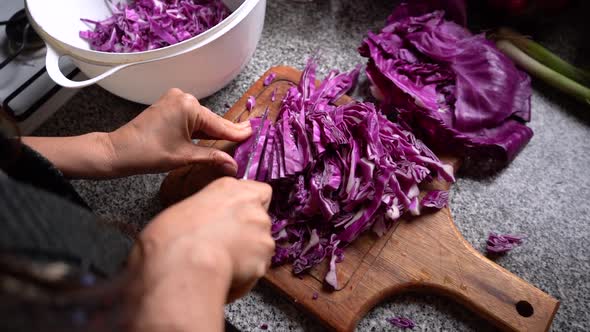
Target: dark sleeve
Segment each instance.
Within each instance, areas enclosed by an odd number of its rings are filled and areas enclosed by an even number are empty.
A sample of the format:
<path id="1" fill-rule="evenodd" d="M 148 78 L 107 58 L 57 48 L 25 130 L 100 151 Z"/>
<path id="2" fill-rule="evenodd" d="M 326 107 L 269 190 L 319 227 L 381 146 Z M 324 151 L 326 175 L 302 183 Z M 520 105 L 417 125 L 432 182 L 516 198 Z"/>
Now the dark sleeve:
<path id="1" fill-rule="evenodd" d="M 5 176 L 0 178 L 0 251 L 28 255 L 32 257 L 63 260 L 79 264 L 84 267 L 93 268 L 107 276 L 116 273 L 124 262 L 132 245 L 132 241 L 118 230 L 99 221 L 97 217 L 87 210 L 53 193 L 47 192 L 27 184 L 20 183 Z"/>
<path id="2" fill-rule="evenodd" d="M 42 263 L 36 263 L 36 271 L 43 270 L 38 266 L 45 266 L 54 273 L 51 262 L 68 262 L 64 275 L 77 275 L 78 283 L 89 288 L 91 294 L 76 300 L 61 298 L 57 294 L 51 295 L 42 302 L 21 297 L 24 292 L 30 297 L 39 291 L 25 280 L 14 280 L 0 269 L 0 331 L 65 331 L 72 332 L 125 331 L 126 314 L 121 302 L 126 284 L 125 277 L 118 274 L 127 257 L 133 242 L 117 229 L 101 223 L 96 216 L 70 200 L 59 197 L 55 192 L 48 192 L 25 183 L 21 183 L 10 178 L 0 170 L 0 256 L 6 252 L 21 258 Z M 226 321 L 225 331 L 239 331 Z M 100 280 L 108 285 L 96 289 L 95 282 Z M 6 292 L 1 286 L 11 285 L 13 290 Z M 77 273 L 68 273 L 73 268 Z"/>
<path id="3" fill-rule="evenodd" d="M 36 151 L 23 144 L 18 146 L 16 153 L 14 153 L 13 160 L 7 164 L 4 171 L 7 175 L 18 182 L 28 184 L 45 191 L 53 193 L 75 204 L 90 210 L 84 200 L 80 197 L 71 184 L 53 164 Z"/>
<path id="4" fill-rule="evenodd" d="M 68 278 L 78 278 L 82 284 L 92 280 L 101 280 L 107 284 L 118 278 L 133 242 L 117 229 L 102 223 L 92 213 L 69 200 L 47 191 L 22 183 L 10 178 L 0 171 L 0 257 L 16 257 L 17 261 L 40 266 L 52 266 L 45 275 L 50 279 L 56 274 L 55 267 L 66 267 L 75 273 L 67 273 Z M 121 288 L 116 288 L 109 291 L 94 291 L 95 295 L 86 297 L 81 301 L 60 300 L 61 292 L 49 293 L 44 303 L 24 298 L 34 293 L 29 283 L 29 278 L 14 277 L 0 266 L 0 331 L 39 331 L 43 330 L 60 331 L 115 331 L 119 329 L 122 318 L 120 310 Z M 2 287 L 11 287 L 8 292 Z M 39 267 L 34 271 L 42 271 Z"/>

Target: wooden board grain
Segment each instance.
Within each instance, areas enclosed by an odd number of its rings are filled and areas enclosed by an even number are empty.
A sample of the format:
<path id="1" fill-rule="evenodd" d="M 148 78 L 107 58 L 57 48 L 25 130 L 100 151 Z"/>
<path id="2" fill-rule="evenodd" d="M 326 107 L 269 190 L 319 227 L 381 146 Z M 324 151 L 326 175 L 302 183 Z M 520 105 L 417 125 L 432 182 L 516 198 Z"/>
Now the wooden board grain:
<path id="1" fill-rule="evenodd" d="M 421 291 L 449 296 L 485 318 L 503 330 L 512 331 L 547 331 L 560 304 L 557 300 L 489 260 L 478 252 L 463 238 L 454 224 L 449 209 L 445 208 L 437 212 L 420 216 L 411 220 L 402 220 L 386 234 L 380 238 L 372 234 L 365 234 L 345 250 L 345 260 L 337 266 L 339 289 L 335 291 L 326 289 L 322 281 L 327 268 L 325 264 L 318 266 L 302 279 L 293 275 L 288 265 L 271 269 L 264 280 L 300 306 L 317 317 L 326 326 L 337 331 L 352 331 L 361 317 L 379 302 L 395 294 L 406 291 Z M 280 107 L 280 101 L 290 87 L 299 81 L 300 71 L 287 67 L 274 67 L 264 74 L 224 116 L 233 121 L 243 121 L 253 116 L 258 116 L 270 105 L 270 119 L 275 120 Z M 163 204 L 168 205 L 192 194 L 221 175 L 214 170 L 195 166 L 188 166 L 170 173 L 162 184 L 160 194 Z M 200 141 L 200 145 L 213 146 L 232 153 L 236 144 L 224 141 Z M 246 111 L 245 104 L 249 96 L 256 96 L 257 106 L 250 112 Z M 268 87 L 263 86 L 263 80 L 271 71 L 278 75 Z M 432 188 L 449 189 L 445 183 L 433 183 Z M 458 160 L 450 158 L 445 161 L 458 166 Z M 344 96 L 337 103 L 350 102 L 350 98 Z M 319 293 L 318 299 L 311 298 L 315 292 Z M 270 101 L 273 93 L 277 95 L 275 101 Z"/>

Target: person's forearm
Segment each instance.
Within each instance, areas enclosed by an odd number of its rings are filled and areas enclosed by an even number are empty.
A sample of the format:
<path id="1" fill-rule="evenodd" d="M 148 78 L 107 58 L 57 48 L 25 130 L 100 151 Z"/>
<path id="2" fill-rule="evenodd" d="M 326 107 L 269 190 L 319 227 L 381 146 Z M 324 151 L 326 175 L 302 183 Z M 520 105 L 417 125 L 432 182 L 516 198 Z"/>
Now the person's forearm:
<path id="1" fill-rule="evenodd" d="M 111 178 L 117 176 L 113 168 L 112 157 L 112 146 L 107 133 L 97 133 L 99 132 L 71 137 L 22 137 L 22 142 L 38 152 L 54 164 L 66 177 L 74 179 L 88 179 Z"/>

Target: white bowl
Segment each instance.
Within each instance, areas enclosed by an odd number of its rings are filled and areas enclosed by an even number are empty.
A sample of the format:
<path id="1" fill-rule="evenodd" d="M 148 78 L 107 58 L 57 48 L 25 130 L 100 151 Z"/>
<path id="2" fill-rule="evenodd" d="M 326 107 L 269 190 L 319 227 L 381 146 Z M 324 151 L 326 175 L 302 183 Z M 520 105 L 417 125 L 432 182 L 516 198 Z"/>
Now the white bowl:
<path id="1" fill-rule="evenodd" d="M 109 17 L 111 13 L 103 0 L 26 0 L 26 11 L 32 26 L 47 44 L 46 66 L 49 76 L 60 85 L 71 88 L 80 88 L 96 83 L 112 93 L 129 100 L 145 104 L 151 104 L 168 89 L 175 87 L 201 98 L 211 95 L 225 86 L 238 75 L 252 57 L 260 37 L 264 23 L 266 0 L 224 0 L 225 4 L 232 10 L 232 14 L 220 23 L 206 32 L 177 44 L 150 51 L 131 53 L 110 53 L 90 50 L 88 43 L 79 37 L 79 31 L 90 29 L 80 18 L 99 20 Z M 89 79 L 81 82 L 72 81 L 64 76 L 58 65 L 61 56 L 69 56 L 72 60 Z"/>

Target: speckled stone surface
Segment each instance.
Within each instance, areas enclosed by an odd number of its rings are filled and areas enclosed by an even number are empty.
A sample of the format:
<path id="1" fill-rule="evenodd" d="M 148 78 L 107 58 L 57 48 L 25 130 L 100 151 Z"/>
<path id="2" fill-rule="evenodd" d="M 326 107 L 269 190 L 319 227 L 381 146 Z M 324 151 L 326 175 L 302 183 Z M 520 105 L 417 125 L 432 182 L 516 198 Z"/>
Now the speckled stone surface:
<path id="1" fill-rule="evenodd" d="M 467 240 L 480 250 L 484 250 L 484 239 L 489 231 L 524 233 L 528 235 L 527 243 L 496 262 L 502 266 L 560 300 L 561 304 L 551 331 L 590 331 L 590 193 L 590 108 L 573 102 L 539 84 L 535 84 L 532 127 L 536 136 L 506 171 L 483 181 L 461 176 L 452 190 L 451 207 L 457 225 Z M 222 114 L 226 109 L 223 104 L 235 102 L 269 66 L 284 64 L 302 68 L 308 55 L 320 50 L 324 75 L 329 68 L 349 69 L 364 61 L 355 51 L 367 30 L 380 27 L 393 6 L 390 1 L 321 0 L 309 3 L 281 0 L 269 0 L 265 29 L 257 51 L 243 73 L 227 87 L 201 103 Z M 490 331 L 494 328 L 454 302 L 443 298 L 417 295 L 401 295 L 377 306 L 358 325 L 358 331 L 380 331 L 395 330 L 384 319 L 391 316 L 406 316 L 416 321 L 416 331 Z M 148 175 L 110 181 L 76 181 L 75 186 L 97 213 L 105 218 L 143 225 L 161 209 L 156 194 L 164 175 Z M 144 107 L 120 99 L 97 87 L 91 87 L 83 90 L 37 131 L 36 135 L 71 135 L 94 131 L 113 130 L 132 118 Z M 268 331 L 322 331 L 313 319 L 271 290 L 258 286 L 251 294 L 227 307 L 226 314 L 230 321 L 243 331 L 258 331 L 263 323 L 268 324 Z M 589 11 L 587 7 L 573 12 L 576 16 L 538 27 L 536 38 L 546 41 L 550 47 L 577 63 L 589 64 L 579 45 L 587 43 L 583 33 L 588 31 L 588 20 L 582 16 Z"/>

